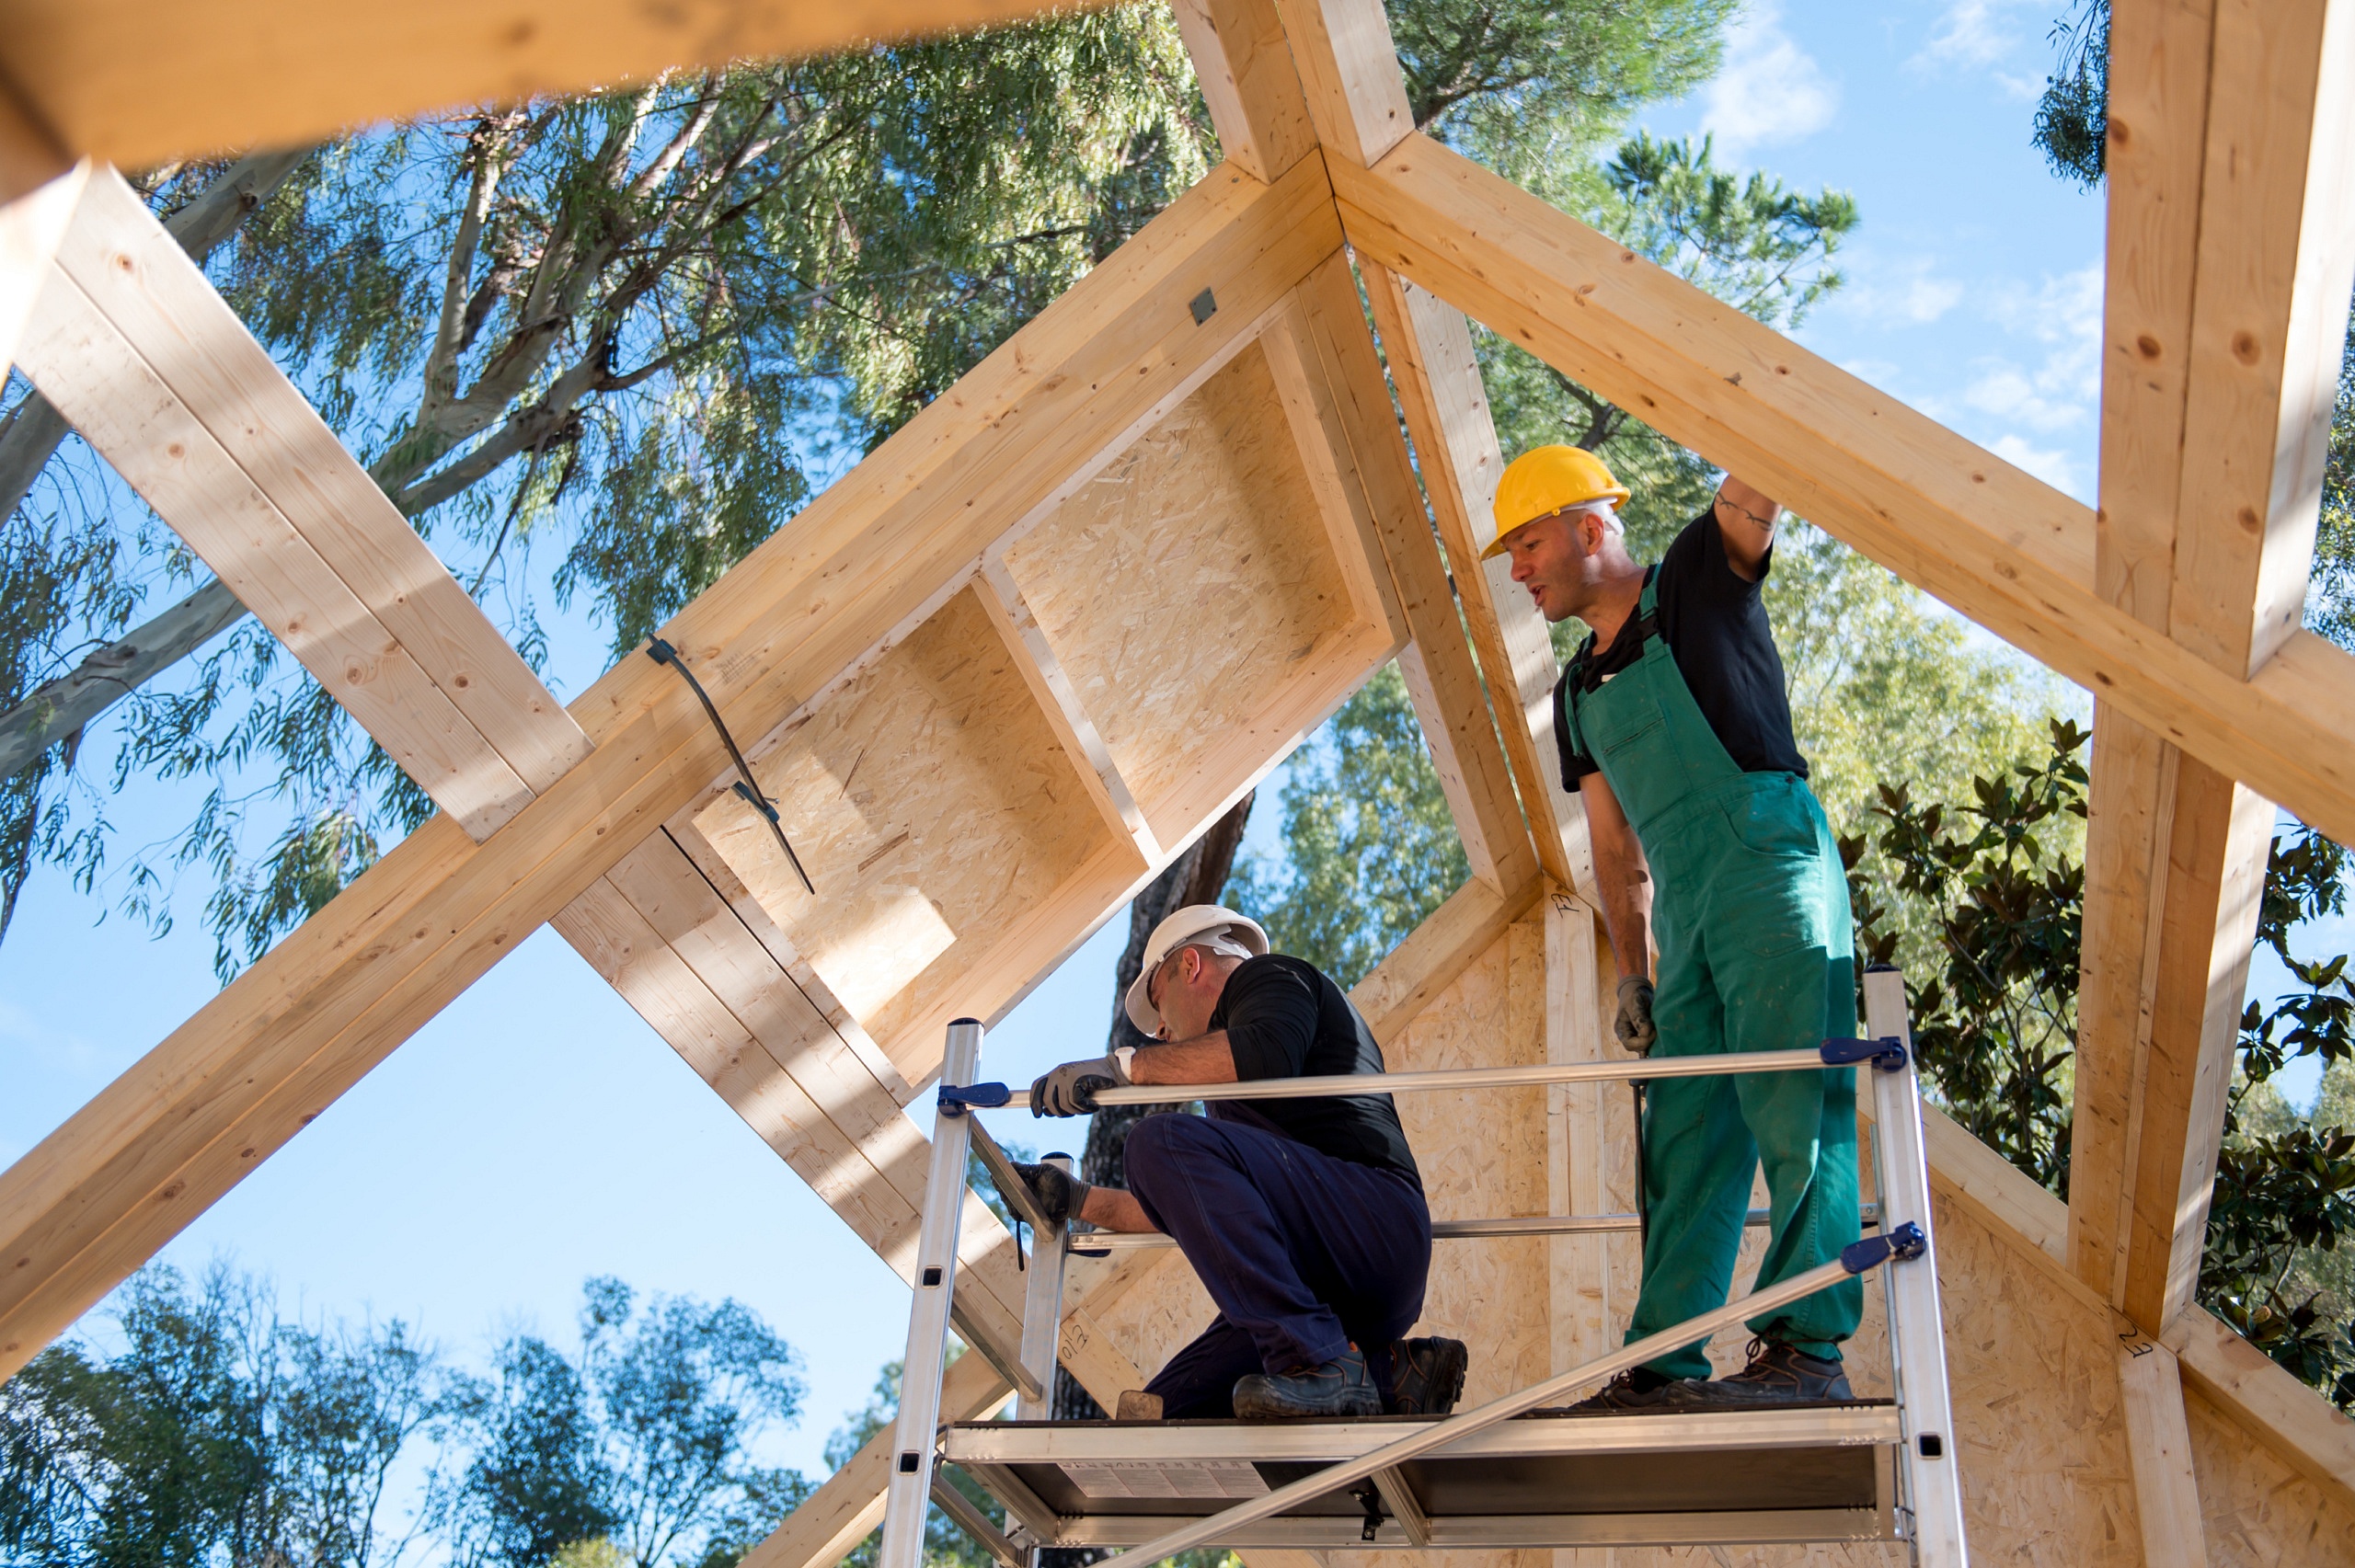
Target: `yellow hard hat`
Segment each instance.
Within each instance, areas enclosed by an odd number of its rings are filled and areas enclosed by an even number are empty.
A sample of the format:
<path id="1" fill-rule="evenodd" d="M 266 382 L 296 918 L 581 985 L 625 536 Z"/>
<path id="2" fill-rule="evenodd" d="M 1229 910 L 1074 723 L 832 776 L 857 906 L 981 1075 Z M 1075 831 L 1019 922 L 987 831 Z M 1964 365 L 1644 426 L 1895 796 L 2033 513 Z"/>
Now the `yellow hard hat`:
<path id="1" fill-rule="evenodd" d="M 1607 499 L 1624 505 L 1631 493 L 1617 482 L 1603 461 L 1588 450 L 1568 445 L 1553 444 L 1533 448 L 1509 464 L 1499 481 L 1494 505 L 1495 538 L 1481 554 L 1485 560 L 1503 553 L 1505 538 L 1524 524 L 1584 502 Z"/>

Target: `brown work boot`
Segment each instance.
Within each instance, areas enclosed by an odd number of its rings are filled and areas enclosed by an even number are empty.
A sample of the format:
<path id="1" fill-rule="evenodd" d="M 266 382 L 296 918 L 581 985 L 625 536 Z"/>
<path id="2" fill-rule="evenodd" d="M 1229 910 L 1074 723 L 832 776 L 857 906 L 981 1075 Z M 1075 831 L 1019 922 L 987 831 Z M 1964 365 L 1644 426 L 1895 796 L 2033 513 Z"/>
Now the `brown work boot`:
<path id="1" fill-rule="evenodd" d="M 1468 1366 L 1468 1350 L 1463 1342 L 1451 1338 L 1433 1336 L 1402 1340 L 1390 1346 L 1391 1378 L 1384 1402 L 1385 1413 L 1414 1415 L 1444 1415 L 1450 1413 L 1462 1395 Z"/>
<path id="2" fill-rule="evenodd" d="M 1665 1407 L 1681 1410 L 1709 1409 L 1741 1409 L 1805 1402 L 1847 1401 L 1855 1398 L 1840 1360 L 1817 1357 L 1775 1338 L 1761 1336 L 1750 1340 L 1746 1368 L 1727 1378 L 1712 1379 L 1680 1379 L 1666 1391 Z"/>
<path id="3" fill-rule="evenodd" d="M 1580 1414 L 1632 1413 L 1663 1408 L 1667 1391 L 1678 1382 L 1645 1366 L 1622 1371 L 1595 1393 L 1568 1407 L 1566 1413 Z"/>

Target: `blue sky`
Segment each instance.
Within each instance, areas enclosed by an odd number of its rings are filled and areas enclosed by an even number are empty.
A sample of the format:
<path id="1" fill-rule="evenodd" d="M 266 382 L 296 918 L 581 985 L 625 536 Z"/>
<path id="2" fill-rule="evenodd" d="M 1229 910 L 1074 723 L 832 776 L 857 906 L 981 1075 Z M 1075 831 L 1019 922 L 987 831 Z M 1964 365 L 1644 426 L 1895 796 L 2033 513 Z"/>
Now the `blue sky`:
<path id="1" fill-rule="evenodd" d="M 221 1254 L 276 1279 L 282 1301 L 313 1314 L 403 1316 L 468 1360 L 508 1326 L 534 1326 L 567 1342 L 582 1277 L 616 1273 L 644 1290 L 740 1298 L 803 1347 L 810 1395 L 802 1424 L 770 1445 L 774 1459 L 818 1471 L 824 1436 L 865 1395 L 903 1334 L 906 1296 L 894 1278 L 557 937 L 535 936 L 166 1251 L 167 1259 L 194 1268 Z M 2056 0 L 1886 0 L 1881 5 L 1756 5 L 1733 32 L 1723 75 L 1691 98 L 1638 116 L 1656 133 L 1716 135 L 1721 163 L 1855 193 L 1864 222 L 1842 258 L 1851 280 L 1802 330 L 1815 349 L 2080 498 L 2091 500 L 2095 472 L 2102 221 L 2099 200 L 2053 179 L 2027 139 Z M 0 956 L 0 1162 L 14 1159 L 213 994 L 210 944 L 192 899 L 177 932 L 158 942 L 73 889 L 55 867 L 38 872 Z M 990 1074 L 1019 1080 L 1103 1042 L 1117 921 L 1028 1000 L 991 1040 Z M 603 634 L 573 617 L 549 620 L 557 689 L 577 693 L 603 663 Z M 169 829 L 173 800 L 138 787 L 115 810 L 134 833 Z M 1252 839 L 1272 849 L 1273 799 L 1265 800 Z M 2334 953 L 2350 943 L 2344 924 L 2314 936 Z"/>

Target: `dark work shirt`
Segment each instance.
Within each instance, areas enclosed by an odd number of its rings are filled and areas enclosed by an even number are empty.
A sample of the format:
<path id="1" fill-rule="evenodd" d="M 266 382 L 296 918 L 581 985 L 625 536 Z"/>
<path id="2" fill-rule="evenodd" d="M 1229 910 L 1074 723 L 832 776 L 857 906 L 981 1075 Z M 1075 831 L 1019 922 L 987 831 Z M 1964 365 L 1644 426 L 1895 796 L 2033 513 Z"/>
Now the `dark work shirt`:
<path id="1" fill-rule="evenodd" d="M 1247 959 L 1230 975 L 1208 1029 L 1225 1030 L 1239 1082 L 1384 1071 L 1384 1057 L 1369 1027 L 1339 988 L 1313 965 L 1288 955 L 1269 955 Z M 1389 1095 L 1208 1102 L 1205 1109 L 1212 1118 L 1241 1121 L 1281 1134 L 1337 1159 L 1401 1172 L 1419 1183 L 1419 1174 Z"/>
<path id="2" fill-rule="evenodd" d="M 1732 568 L 1714 510 L 1704 513 L 1678 534 L 1656 567 L 1658 624 L 1674 662 L 1700 711 L 1737 767 L 1747 773 L 1786 772 L 1805 779 L 1809 769 L 1795 742 L 1783 669 L 1762 598 L 1772 552 L 1762 562 L 1759 581 L 1748 581 Z M 1564 787 L 1574 791 L 1582 776 L 1600 771 L 1591 755 L 1574 750 L 1566 710 L 1573 681 L 1583 694 L 1637 661 L 1642 652 L 1638 615 L 1630 615 L 1608 649 L 1597 653 L 1591 633 L 1556 688 L 1557 728 Z"/>

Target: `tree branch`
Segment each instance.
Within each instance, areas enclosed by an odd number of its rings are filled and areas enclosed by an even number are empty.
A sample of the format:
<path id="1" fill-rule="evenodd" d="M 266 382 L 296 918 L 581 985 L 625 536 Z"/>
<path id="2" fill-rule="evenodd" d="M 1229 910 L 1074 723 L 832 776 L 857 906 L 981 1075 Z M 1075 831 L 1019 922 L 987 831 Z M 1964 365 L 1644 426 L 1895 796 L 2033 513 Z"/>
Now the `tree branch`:
<path id="1" fill-rule="evenodd" d="M 86 728 L 112 705 L 244 617 L 247 612 L 225 585 L 216 578 L 117 642 L 88 656 L 72 672 L 42 685 L 0 718 L 0 778 L 11 777 L 35 761 L 47 748 Z"/>

